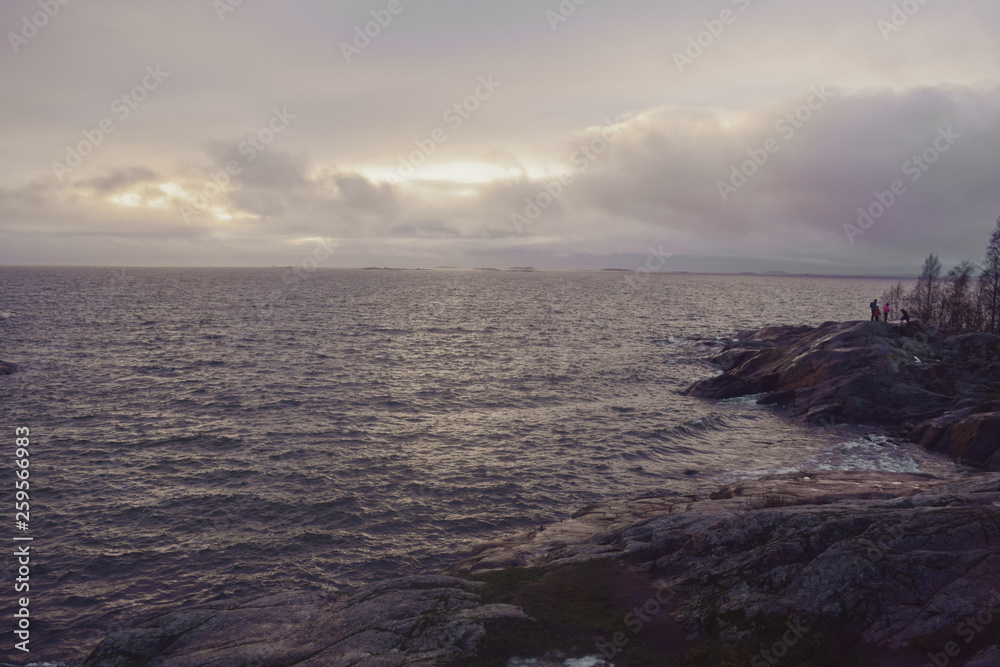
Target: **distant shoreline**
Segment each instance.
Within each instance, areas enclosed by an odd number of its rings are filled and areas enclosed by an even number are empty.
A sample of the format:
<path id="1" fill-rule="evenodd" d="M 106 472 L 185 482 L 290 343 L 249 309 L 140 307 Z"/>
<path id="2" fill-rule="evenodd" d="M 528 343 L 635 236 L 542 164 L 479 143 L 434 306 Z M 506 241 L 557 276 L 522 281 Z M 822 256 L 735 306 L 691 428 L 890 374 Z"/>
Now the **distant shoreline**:
<path id="1" fill-rule="evenodd" d="M 319 267 L 314 271 L 422 271 L 488 272 L 495 273 L 640 273 L 634 269 L 614 268 L 590 269 L 546 269 L 519 267 L 504 269 L 489 267 L 394 267 L 358 266 L 356 267 Z M 897 280 L 902 281 L 917 280 L 917 275 L 866 275 L 765 272 L 706 272 L 684 271 L 641 272 L 651 275 L 732 276 L 736 277 L 791 278 L 816 278 L 874 280 Z M 237 270 L 257 269 L 264 270 L 287 270 L 292 267 L 285 265 L 205 266 L 163 265 L 44 265 L 22 264 L 0 264 L 0 270 L 32 268 L 39 269 L 100 269 L 104 270 L 127 269 L 141 270 L 145 269 L 216 270 L 222 269 Z"/>

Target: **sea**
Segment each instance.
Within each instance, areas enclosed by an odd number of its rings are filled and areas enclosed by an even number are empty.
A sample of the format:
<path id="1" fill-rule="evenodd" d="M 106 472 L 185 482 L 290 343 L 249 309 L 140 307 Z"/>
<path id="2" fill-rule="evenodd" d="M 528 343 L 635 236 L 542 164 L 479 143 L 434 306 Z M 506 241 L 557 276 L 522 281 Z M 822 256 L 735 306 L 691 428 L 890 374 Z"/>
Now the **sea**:
<path id="1" fill-rule="evenodd" d="M 0 266 L 0 306 L 15 314 L 0 322 L 0 359 L 21 365 L 20 373 L 0 377 L 0 464 L 2 484 L 0 664 L 79 663 L 109 631 L 157 614 L 244 595 L 312 589 L 334 593 L 390 577 L 439 571 L 478 544 L 565 518 L 588 504 L 647 495 L 708 493 L 727 483 L 775 472 L 822 469 L 962 474 L 953 464 L 896 441 L 876 429 L 853 426 L 809 427 L 749 398 L 712 402 L 679 394 L 689 384 L 719 372 L 708 359 L 739 331 L 772 325 L 816 325 L 825 321 L 868 319 L 868 303 L 895 283 L 881 279 L 667 273 L 337 269 L 34 267 Z M 20 573 L 13 547 L 30 543 L 30 655 L 14 649 L 15 580 Z M 19 427 L 30 430 L 30 522 L 19 528 L 15 518 L 15 431 Z"/>

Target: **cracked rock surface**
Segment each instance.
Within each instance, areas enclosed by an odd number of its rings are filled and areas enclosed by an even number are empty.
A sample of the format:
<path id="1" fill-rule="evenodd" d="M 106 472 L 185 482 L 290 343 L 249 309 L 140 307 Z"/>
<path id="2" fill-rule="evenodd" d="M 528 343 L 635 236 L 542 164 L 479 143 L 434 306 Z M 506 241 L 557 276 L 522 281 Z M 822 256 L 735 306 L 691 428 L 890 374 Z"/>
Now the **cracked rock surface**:
<path id="1" fill-rule="evenodd" d="M 108 635 L 84 662 L 84 666 L 119 667 L 142 665 L 170 667 L 235 667 L 243 665 L 316 667 L 323 666 L 393 667 L 405 665 L 434 665 L 472 655 L 484 634 L 483 621 L 502 617 L 524 618 L 523 611 L 508 605 L 484 604 L 475 592 L 477 583 L 444 576 L 419 576 L 387 581 L 360 589 L 332 601 L 317 593 L 292 593 L 197 607 L 160 615 L 127 630 Z"/>
<path id="2" fill-rule="evenodd" d="M 1000 603 L 1000 474 L 984 474 L 948 483 L 925 475 L 847 472 L 823 472 L 775 476 L 727 487 L 707 498 L 650 498 L 591 507 L 571 519 L 520 536 L 502 544 L 489 545 L 456 565 L 455 571 L 474 572 L 517 566 L 556 566 L 596 558 L 614 558 L 649 576 L 670 590 L 676 605 L 671 613 L 691 636 L 713 635 L 728 643 L 750 639 L 754 627 L 787 618 L 802 618 L 807 624 L 845 622 L 867 643 L 893 649 L 952 630 L 966 618 Z"/>
<path id="3" fill-rule="evenodd" d="M 527 571 L 566 572 L 595 563 L 609 563 L 610 579 L 575 581 L 580 590 L 602 585 L 612 595 L 629 587 L 646 592 L 610 613 L 613 624 L 656 589 L 667 592 L 662 618 L 680 630 L 652 656 L 669 662 L 699 642 L 748 647 L 787 623 L 818 640 L 864 652 L 868 665 L 910 664 L 960 637 L 972 617 L 985 624 L 962 649 L 965 662 L 982 667 L 997 662 L 996 633 L 1000 625 L 1000 473 L 984 473 L 951 481 L 920 474 L 825 471 L 776 475 L 723 487 L 709 497 L 677 496 L 648 497 L 587 507 L 568 519 L 482 547 L 453 566 L 452 573 L 481 577 Z M 129 629 L 108 635 L 83 664 L 89 666 L 343 666 L 462 665 L 474 660 L 484 644 L 508 641 L 499 628 L 545 626 L 546 614 L 530 613 L 482 594 L 491 585 L 443 574 L 390 580 L 329 599 L 317 593 L 288 594 L 199 606 L 158 616 Z M 517 640 L 509 638 L 509 655 L 522 655 Z M 579 649 L 594 654 L 594 641 L 588 639 Z M 583 618 L 586 637 L 599 632 Z M 537 602 L 531 596 L 521 599 L 525 609 Z"/>

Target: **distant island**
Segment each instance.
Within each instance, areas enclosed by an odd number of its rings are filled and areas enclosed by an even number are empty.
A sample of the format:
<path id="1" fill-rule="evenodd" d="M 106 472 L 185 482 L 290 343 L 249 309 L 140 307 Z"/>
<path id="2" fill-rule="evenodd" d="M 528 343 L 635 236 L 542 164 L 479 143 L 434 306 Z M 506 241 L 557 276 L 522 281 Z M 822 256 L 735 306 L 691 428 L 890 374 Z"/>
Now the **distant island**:
<path id="1" fill-rule="evenodd" d="M 507 270 L 511 271 L 532 272 L 537 270 L 533 267 L 528 266 L 526 267 L 511 267 Z"/>

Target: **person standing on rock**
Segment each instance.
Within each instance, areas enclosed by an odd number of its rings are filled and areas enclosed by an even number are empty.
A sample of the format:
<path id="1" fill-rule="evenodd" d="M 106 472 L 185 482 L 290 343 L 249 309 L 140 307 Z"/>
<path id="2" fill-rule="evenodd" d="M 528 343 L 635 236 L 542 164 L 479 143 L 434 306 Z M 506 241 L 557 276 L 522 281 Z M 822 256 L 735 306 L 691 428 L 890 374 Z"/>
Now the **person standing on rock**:
<path id="1" fill-rule="evenodd" d="M 877 299 L 875 299 L 870 303 L 871 313 L 871 321 L 878 321 L 879 317 L 879 308 L 877 303 Z"/>
<path id="2" fill-rule="evenodd" d="M 882 309 L 883 313 L 883 322 L 887 323 L 890 310 L 890 306 L 888 304 L 884 304 Z"/>

